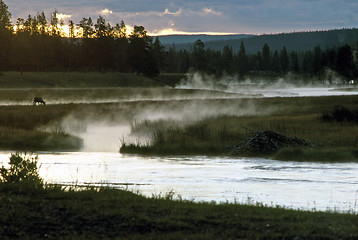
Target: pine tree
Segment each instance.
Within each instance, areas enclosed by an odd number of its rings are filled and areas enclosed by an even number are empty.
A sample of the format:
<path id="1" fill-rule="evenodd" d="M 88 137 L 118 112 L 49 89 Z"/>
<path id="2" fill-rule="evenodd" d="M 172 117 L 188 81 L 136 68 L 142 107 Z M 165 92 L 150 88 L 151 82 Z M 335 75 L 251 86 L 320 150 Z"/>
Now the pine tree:
<path id="1" fill-rule="evenodd" d="M 10 59 L 9 59 L 11 43 L 11 33 L 12 29 L 11 20 L 11 14 L 8 10 L 8 6 L 5 4 L 3 0 L 0 0 L 0 70 L 3 70 L 7 68 L 10 64 Z"/>
<path id="2" fill-rule="evenodd" d="M 223 49 L 222 54 L 222 69 L 226 72 L 230 74 L 233 72 L 233 59 L 234 61 L 233 51 L 231 46 L 226 45 Z"/>
<path id="3" fill-rule="evenodd" d="M 283 73 L 287 73 L 289 68 L 290 62 L 289 64 L 289 59 L 287 51 L 285 46 L 284 46 L 280 53 L 280 62 L 281 70 Z"/>
<path id="4" fill-rule="evenodd" d="M 196 41 L 195 42 L 193 46 L 193 65 L 194 69 L 195 69 L 202 72 L 206 70 L 206 62 L 205 49 L 205 44 L 200 39 Z"/>
<path id="5" fill-rule="evenodd" d="M 348 78 L 352 78 L 353 77 L 355 72 L 355 68 L 353 60 L 353 56 L 351 47 L 347 44 L 346 44 L 338 50 L 336 61 L 336 68 L 337 72 L 344 76 Z"/>
<path id="6" fill-rule="evenodd" d="M 271 61 L 271 54 L 270 49 L 268 45 L 269 44 L 264 44 L 262 51 L 262 70 L 264 71 L 268 71 L 270 69 Z"/>
<path id="7" fill-rule="evenodd" d="M 0 0 L 0 32 L 7 31 L 11 30 L 12 26 L 11 25 L 11 13 L 8 11 L 8 7 L 3 0 Z"/>
<path id="8" fill-rule="evenodd" d="M 240 48 L 237 59 L 238 63 L 238 70 L 239 76 L 241 79 L 245 77 L 244 76 L 248 71 L 248 61 L 246 53 L 246 50 L 243 41 L 241 41 Z"/>
<path id="9" fill-rule="evenodd" d="M 300 69 L 299 66 L 299 60 L 298 56 L 296 52 L 291 52 L 290 57 L 290 70 L 296 73 L 298 73 Z"/>

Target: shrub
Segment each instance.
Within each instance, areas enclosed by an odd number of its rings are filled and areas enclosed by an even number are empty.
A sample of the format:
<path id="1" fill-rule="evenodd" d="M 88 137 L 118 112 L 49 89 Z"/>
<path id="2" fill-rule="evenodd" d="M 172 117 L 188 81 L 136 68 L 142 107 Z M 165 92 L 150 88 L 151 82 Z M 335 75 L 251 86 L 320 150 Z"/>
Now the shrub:
<path id="1" fill-rule="evenodd" d="M 328 121 L 347 122 L 353 122 L 358 123 L 358 111 L 352 111 L 342 106 L 335 106 L 334 110 L 330 113 L 324 112 L 322 115 L 322 120 L 330 122 Z"/>
<path id="2" fill-rule="evenodd" d="M 38 169 L 38 156 L 30 156 L 26 155 L 22 156 L 17 153 L 15 154 L 11 154 L 8 165 L 11 166 L 7 169 L 3 165 L 0 170 L 0 183 L 13 184 L 13 185 L 24 186 L 32 188 L 43 188 L 43 179 L 39 176 Z"/>

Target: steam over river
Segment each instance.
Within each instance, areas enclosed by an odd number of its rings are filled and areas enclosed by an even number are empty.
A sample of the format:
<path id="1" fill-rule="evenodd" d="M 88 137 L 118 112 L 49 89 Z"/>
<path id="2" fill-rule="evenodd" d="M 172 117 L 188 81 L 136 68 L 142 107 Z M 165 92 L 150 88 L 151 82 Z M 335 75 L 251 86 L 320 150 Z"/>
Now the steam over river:
<path id="1" fill-rule="evenodd" d="M 112 121 L 109 125 L 105 121 L 98 124 L 92 122 L 87 124 L 87 131 L 78 135 L 84 138 L 84 147 L 83 152 L 60 153 L 54 152 L 38 152 L 41 166 L 40 173 L 45 180 L 52 183 L 84 185 L 88 184 L 109 185 L 118 188 L 136 191 L 147 196 L 158 195 L 165 195 L 173 190 L 175 198 L 179 195 L 184 199 L 203 201 L 254 203 L 258 202 L 270 206 L 278 205 L 295 209 L 349 211 L 358 212 L 358 163 L 327 163 L 285 162 L 256 158 L 213 157 L 203 156 L 148 157 L 132 155 L 123 155 L 118 153 L 119 139 L 129 132 L 128 125 L 115 125 Z M 308 88 L 262 89 L 258 90 L 238 88 L 228 92 L 258 95 L 266 97 L 283 96 L 316 96 L 339 95 L 358 95 L 358 91 L 334 91 L 330 88 Z M 186 112 L 188 103 L 180 103 L 184 106 L 178 106 L 179 102 L 170 103 L 171 98 L 165 103 L 173 118 L 181 117 L 187 119 L 193 112 Z M 144 116 L 153 118 L 154 120 L 170 116 L 162 113 L 161 108 L 157 105 L 151 108 L 140 109 L 134 116 L 139 117 Z M 191 106 L 198 114 L 205 103 L 202 98 L 200 103 L 191 102 Z M 216 109 L 212 109 L 212 114 L 225 113 L 226 101 Z M 0 163 L 6 163 L 10 156 L 10 152 L 0 152 Z M 74 123 L 74 117 L 68 117 L 68 123 Z M 56 104 L 55 100 L 49 99 L 49 104 Z M 232 112 L 236 109 L 229 108 L 227 112 Z M 116 102 L 120 103 L 124 100 L 120 99 Z M 256 112 L 264 112 L 261 108 Z"/>

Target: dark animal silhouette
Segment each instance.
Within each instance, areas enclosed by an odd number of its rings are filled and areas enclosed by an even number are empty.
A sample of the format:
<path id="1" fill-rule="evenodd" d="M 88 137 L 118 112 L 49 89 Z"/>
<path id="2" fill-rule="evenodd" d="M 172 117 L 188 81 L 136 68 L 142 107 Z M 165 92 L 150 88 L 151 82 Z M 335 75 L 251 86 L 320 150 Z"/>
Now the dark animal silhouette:
<path id="1" fill-rule="evenodd" d="M 40 97 L 35 97 L 33 101 L 33 104 L 36 105 L 36 104 L 39 105 L 40 104 L 45 105 L 46 104 L 44 100 Z"/>

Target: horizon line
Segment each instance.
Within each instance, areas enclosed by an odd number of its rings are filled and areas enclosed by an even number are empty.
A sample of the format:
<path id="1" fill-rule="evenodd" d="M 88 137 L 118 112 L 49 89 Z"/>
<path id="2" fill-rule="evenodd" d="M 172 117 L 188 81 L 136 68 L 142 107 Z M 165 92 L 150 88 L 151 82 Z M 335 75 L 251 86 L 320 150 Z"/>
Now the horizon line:
<path id="1" fill-rule="evenodd" d="M 354 28 L 338 28 L 314 30 L 296 30 L 284 32 L 263 33 L 236 33 L 216 32 L 195 32 L 175 31 L 170 31 L 166 32 L 162 30 L 158 33 L 149 33 L 148 31 L 147 35 L 152 36 L 174 36 L 185 35 L 189 36 L 202 35 L 216 36 L 241 35 L 247 35 L 258 36 L 269 35 L 290 34 L 298 33 L 313 32 L 321 32 L 339 30 L 354 30 L 358 29 L 358 28 L 352 27 Z"/>

